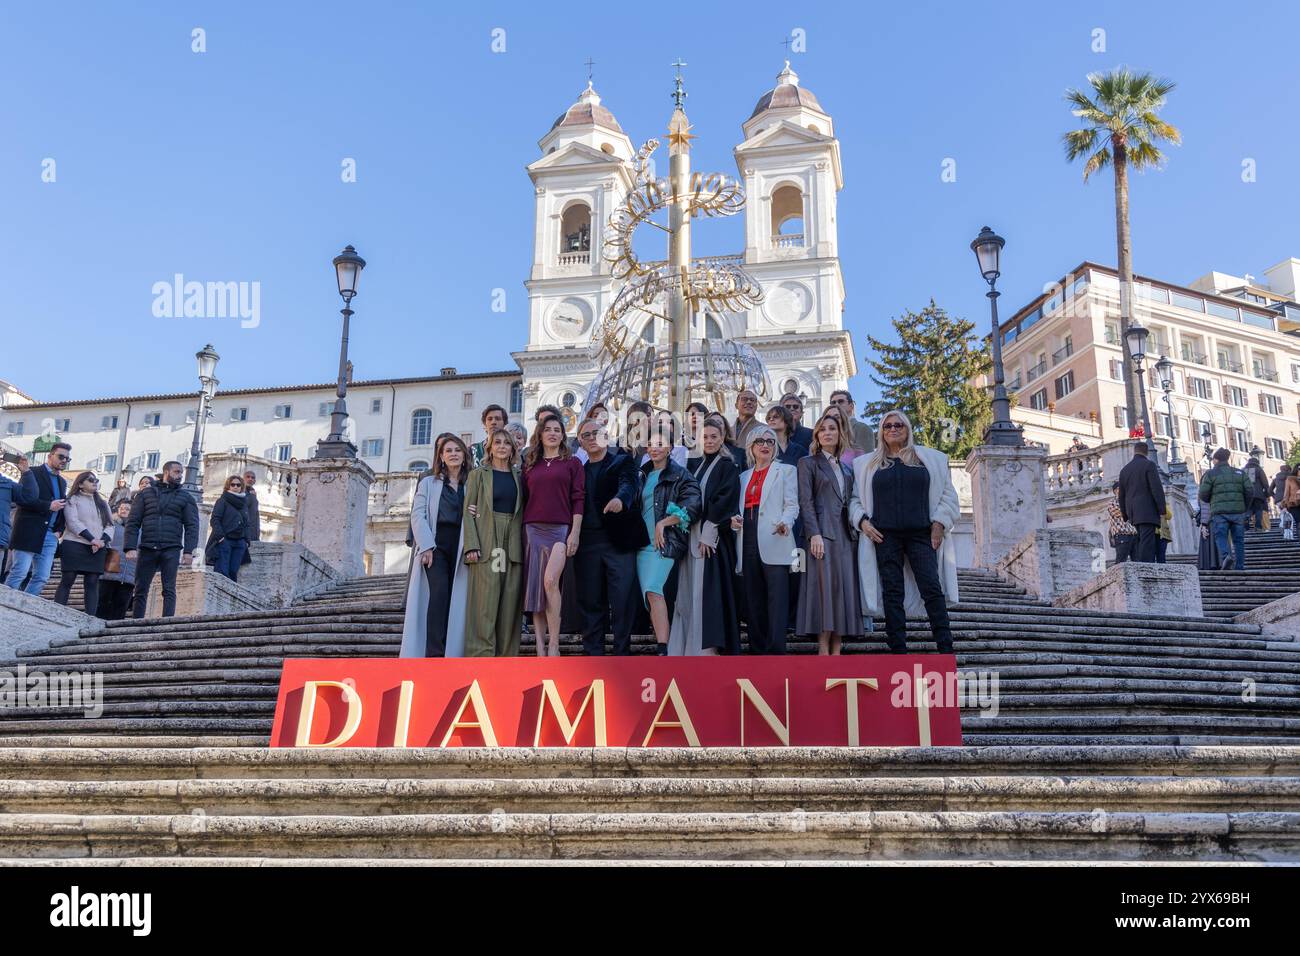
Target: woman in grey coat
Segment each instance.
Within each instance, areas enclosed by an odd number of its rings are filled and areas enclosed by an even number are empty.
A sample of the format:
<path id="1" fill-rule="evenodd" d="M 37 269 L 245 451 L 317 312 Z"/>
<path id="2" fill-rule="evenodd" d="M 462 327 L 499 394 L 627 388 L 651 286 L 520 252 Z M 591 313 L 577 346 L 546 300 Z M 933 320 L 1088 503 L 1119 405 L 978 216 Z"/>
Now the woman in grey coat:
<path id="1" fill-rule="evenodd" d="M 848 437 L 841 429 L 838 415 L 824 414 L 813 430 L 814 450 L 798 463 L 800 513 L 806 538 L 806 558 L 796 622 L 798 634 L 818 636 L 821 654 L 840 655 L 842 637 L 863 635 L 855 534 L 849 521 L 849 502 L 853 493 L 853 471 L 840 460 L 850 444 Z"/>

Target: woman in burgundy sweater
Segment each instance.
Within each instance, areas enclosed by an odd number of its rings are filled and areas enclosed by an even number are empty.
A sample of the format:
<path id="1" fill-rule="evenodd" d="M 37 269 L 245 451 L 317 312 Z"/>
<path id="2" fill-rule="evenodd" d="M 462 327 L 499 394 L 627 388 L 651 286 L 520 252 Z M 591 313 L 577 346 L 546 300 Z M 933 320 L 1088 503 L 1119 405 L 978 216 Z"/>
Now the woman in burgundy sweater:
<path id="1" fill-rule="evenodd" d="M 531 613 L 537 644 L 537 656 L 558 656 L 561 609 L 561 579 L 567 558 L 577 552 L 585 498 L 585 475 L 583 465 L 570 453 L 562 421 L 554 415 L 544 415 L 538 423 L 524 457 L 522 483 L 525 500 L 523 519 L 525 534 L 525 589 L 524 612 Z"/>

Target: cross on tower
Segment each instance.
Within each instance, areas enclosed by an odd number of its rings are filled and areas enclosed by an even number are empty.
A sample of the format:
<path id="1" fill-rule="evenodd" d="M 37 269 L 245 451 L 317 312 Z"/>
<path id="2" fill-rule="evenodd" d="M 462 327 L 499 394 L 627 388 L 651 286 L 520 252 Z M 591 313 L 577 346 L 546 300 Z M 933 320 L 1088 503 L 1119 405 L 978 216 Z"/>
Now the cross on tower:
<path id="1" fill-rule="evenodd" d="M 676 87 L 673 96 L 675 103 L 677 109 L 681 109 L 683 100 L 688 96 L 683 87 L 683 79 L 681 73 L 681 68 L 689 65 L 679 58 L 671 64 L 677 70 L 676 79 Z"/>
<path id="2" fill-rule="evenodd" d="M 589 56 L 585 63 L 588 69 L 588 74 L 589 84 L 592 80 L 593 76 L 593 67 L 595 62 Z"/>
<path id="3" fill-rule="evenodd" d="M 790 49 L 794 39 L 788 36 L 782 41 L 782 45 L 786 47 L 786 53 L 787 61 L 790 54 Z"/>

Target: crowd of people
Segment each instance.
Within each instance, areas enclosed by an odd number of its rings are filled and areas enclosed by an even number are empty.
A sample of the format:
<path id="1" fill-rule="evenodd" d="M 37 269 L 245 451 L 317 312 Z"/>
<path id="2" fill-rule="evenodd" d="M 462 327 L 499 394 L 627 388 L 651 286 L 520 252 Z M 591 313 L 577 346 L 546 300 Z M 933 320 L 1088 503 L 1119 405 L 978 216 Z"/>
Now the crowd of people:
<path id="1" fill-rule="evenodd" d="M 176 578 L 182 562 L 192 560 L 199 532 L 199 515 L 196 497 L 183 486 L 184 466 L 169 460 L 157 475 L 141 477 L 133 491 L 121 477 L 106 499 L 95 471 L 80 471 L 69 484 L 63 473 L 71 461 L 71 445 L 59 441 L 49 449 L 44 463 L 33 467 L 25 457 L 18 458 L 19 482 L 0 475 L 0 579 L 6 586 L 39 596 L 52 574 L 57 559 L 60 573 L 54 601 L 67 606 L 78 578 L 82 584 L 85 612 L 105 620 L 145 617 L 150 586 L 156 576 L 161 578 L 162 617 L 176 614 Z M 240 566 L 250 561 L 248 542 L 260 539 L 260 513 L 254 488 L 256 477 L 251 470 L 226 480 L 222 493 L 212 508 L 205 559 L 218 572 L 237 581 Z"/>
<path id="2" fill-rule="evenodd" d="M 525 625 L 530 624 L 538 656 L 558 656 L 560 633 L 579 633 L 587 655 L 629 654 L 633 632 L 652 632 L 659 655 L 739 654 L 743 622 L 751 653 L 783 654 L 790 632 L 816 637 L 822 654 L 835 654 L 883 615 L 888 645 L 897 653 L 906 650 L 906 616 L 926 615 L 940 653 L 953 650 L 947 606 L 958 599 L 955 549 L 947 536 L 960 513 L 945 454 L 915 443 L 911 421 L 899 410 L 883 415 L 878 434 L 854 416 L 853 396 L 841 389 L 812 427 L 804 425 L 802 399 L 787 394 L 760 417 L 758 395 L 741 391 L 733 421 L 697 402 L 687 407 L 683 422 L 642 402 L 630 403 L 620 424 L 601 403 L 588 409 L 572 437 L 557 407 L 539 407 L 530 436 L 506 426 L 506 412 L 494 404 L 483 411 L 484 439 L 470 447 L 451 432 L 437 436 L 432 467 L 415 491 L 409 540 L 413 550 L 402 645 L 404 657 L 517 656 Z"/>

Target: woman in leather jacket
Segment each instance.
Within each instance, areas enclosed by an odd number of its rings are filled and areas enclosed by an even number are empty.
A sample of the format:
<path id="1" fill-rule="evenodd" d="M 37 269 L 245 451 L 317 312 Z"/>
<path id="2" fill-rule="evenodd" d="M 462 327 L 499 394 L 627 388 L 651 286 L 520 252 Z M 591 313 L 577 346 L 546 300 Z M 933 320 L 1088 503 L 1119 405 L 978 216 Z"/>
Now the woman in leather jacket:
<path id="1" fill-rule="evenodd" d="M 701 497 L 698 482 L 685 468 L 670 459 L 674 435 L 660 431 L 650 436 L 647 451 L 649 459 L 640 470 L 640 495 L 642 514 L 651 541 L 637 553 L 638 579 L 655 634 L 658 655 L 667 655 L 670 626 L 664 586 L 677 561 L 686 554 L 688 542 L 687 529 L 700 515 Z"/>

